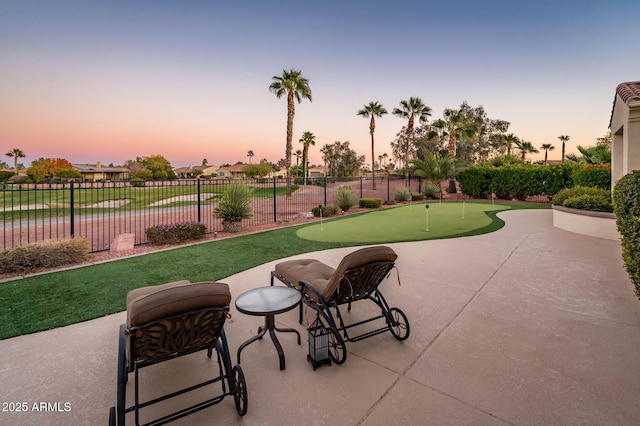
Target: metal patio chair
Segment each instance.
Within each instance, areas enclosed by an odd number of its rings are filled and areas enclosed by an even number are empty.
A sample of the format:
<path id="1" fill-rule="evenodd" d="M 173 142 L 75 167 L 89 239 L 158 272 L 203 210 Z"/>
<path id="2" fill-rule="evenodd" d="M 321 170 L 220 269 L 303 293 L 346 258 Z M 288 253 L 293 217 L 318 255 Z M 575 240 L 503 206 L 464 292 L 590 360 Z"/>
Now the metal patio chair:
<path id="1" fill-rule="evenodd" d="M 140 413 L 141 409 L 202 387 L 217 384 L 211 394 L 216 394 L 215 388 L 221 389 L 219 394 L 173 413 L 151 421 L 147 425 L 165 424 L 221 402 L 227 396 L 232 394 L 237 412 L 241 416 L 247 412 L 247 390 L 243 371 L 239 365 L 232 366 L 229 350 L 223 326 L 229 315 L 230 292 L 227 284 L 211 282 L 191 283 L 187 281 L 180 281 L 162 285 L 139 288 L 129 292 L 127 296 L 127 321 L 120 326 L 117 375 L 117 404 L 109 410 L 109 425 L 124 425 L 126 413 L 135 412 L 135 425 L 140 424 Z M 215 376 L 202 382 L 144 402 L 140 401 L 139 390 L 139 369 L 206 349 L 208 358 L 212 357 L 215 348 L 217 364 L 211 364 Z M 127 407 L 126 390 L 129 372 L 134 374 L 134 404 Z"/>
<path id="2" fill-rule="evenodd" d="M 302 292 L 304 304 L 314 309 L 329 332 L 329 356 L 334 363 L 341 364 L 346 360 L 346 351 L 345 342 L 355 342 L 388 331 L 399 341 L 409 338 L 410 328 L 408 320 L 403 311 L 398 308 L 390 308 L 379 289 L 381 282 L 388 277 L 394 268 L 397 255 L 389 246 L 374 246 L 357 250 L 344 257 L 336 269 L 314 259 L 303 259 L 286 261 L 277 264 L 271 274 L 271 286 L 276 278 L 288 286 L 296 288 Z M 345 325 L 344 316 L 339 307 L 346 304 L 350 312 L 352 303 L 362 300 L 369 300 L 376 304 L 380 310 L 380 314 L 368 319 Z M 354 336 L 349 335 L 349 330 L 357 326 L 383 319 L 385 325 Z M 302 307 L 301 303 L 299 320 L 302 324 Z M 335 316 L 331 313 L 335 310 Z"/>

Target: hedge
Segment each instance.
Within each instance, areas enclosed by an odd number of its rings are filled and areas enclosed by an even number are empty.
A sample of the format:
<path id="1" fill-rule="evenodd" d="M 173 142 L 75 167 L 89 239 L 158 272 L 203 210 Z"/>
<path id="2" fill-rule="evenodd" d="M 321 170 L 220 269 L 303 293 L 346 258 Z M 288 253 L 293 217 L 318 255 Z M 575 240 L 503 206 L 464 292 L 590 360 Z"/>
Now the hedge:
<path id="1" fill-rule="evenodd" d="M 617 228 L 622 237 L 621 244 L 622 242 L 623 257 L 628 274 L 635 287 L 635 292 L 638 298 L 640 298 L 640 170 L 636 170 L 631 173 L 624 176 L 616 183 L 613 193 L 614 211 L 617 217 Z"/>
<path id="2" fill-rule="evenodd" d="M 359 207 L 362 208 L 380 208 L 382 204 L 382 200 L 378 198 L 361 198 L 359 201 Z"/>
<path id="3" fill-rule="evenodd" d="M 169 225 L 158 225 L 150 227 L 145 230 L 148 242 L 153 245 L 159 245 L 180 243 L 185 241 L 196 240 L 203 238 L 207 231 L 206 225 L 196 222 L 188 222 Z"/>

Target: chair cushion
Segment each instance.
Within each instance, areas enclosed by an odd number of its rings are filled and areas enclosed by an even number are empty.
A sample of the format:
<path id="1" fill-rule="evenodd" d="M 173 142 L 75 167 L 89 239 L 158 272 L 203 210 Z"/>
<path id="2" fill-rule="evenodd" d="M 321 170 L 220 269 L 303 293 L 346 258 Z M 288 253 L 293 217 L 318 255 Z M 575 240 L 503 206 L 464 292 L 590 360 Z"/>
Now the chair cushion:
<path id="1" fill-rule="evenodd" d="M 357 250 L 345 256 L 336 269 L 335 274 L 327 284 L 325 291 L 324 297 L 328 297 L 336 291 L 342 277 L 347 270 L 357 268 L 368 263 L 377 262 L 385 262 L 383 261 L 393 262 L 397 259 L 397 255 L 390 247 L 384 246 L 374 246 L 372 247 L 368 247 Z"/>
<path id="2" fill-rule="evenodd" d="M 325 290 L 329 281 L 335 272 L 335 269 L 315 259 L 300 259 L 281 262 L 275 266 L 275 272 L 283 277 L 296 288 L 300 289 L 299 281 L 304 280 L 312 285 L 324 296 Z M 315 299 L 315 294 L 311 292 L 307 293 Z"/>
<path id="3" fill-rule="evenodd" d="M 153 321 L 186 312 L 210 307 L 227 306 L 232 299 L 228 285 L 224 283 L 208 282 L 191 283 L 187 281 L 179 281 L 156 286 L 145 287 L 133 290 L 127 295 L 127 326 L 129 327 L 146 324 Z"/>

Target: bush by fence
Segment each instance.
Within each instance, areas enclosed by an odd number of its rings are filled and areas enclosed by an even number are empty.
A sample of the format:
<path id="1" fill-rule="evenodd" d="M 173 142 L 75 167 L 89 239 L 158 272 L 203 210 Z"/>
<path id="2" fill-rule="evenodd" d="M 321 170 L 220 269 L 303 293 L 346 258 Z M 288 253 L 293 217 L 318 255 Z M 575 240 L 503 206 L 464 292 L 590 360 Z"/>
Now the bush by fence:
<path id="1" fill-rule="evenodd" d="M 30 244 L 20 247 L 16 247 L 0 252 L 0 273 L 17 273 L 33 272 L 48 268 L 80 263 L 86 260 L 89 252 L 89 244 L 87 239 L 83 238 L 68 238 L 60 240 L 48 240 L 40 243 Z"/>
<path id="2" fill-rule="evenodd" d="M 378 198 L 361 198 L 359 201 L 359 207 L 362 208 L 380 208 L 382 204 L 382 200 Z"/>
<path id="3" fill-rule="evenodd" d="M 147 228 L 145 232 L 149 243 L 153 245 L 174 244 L 186 241 L 197 240 L 203 238 L 207 232 L 207 228 L 203 223 L 191 222 L 189 223 L 182 223 L 163 225 L 158 225 Z"/>
<path id="4" fill-rule="evenodd" d="M 482 166 L 465 169 L 458 172 L 458 179 L 462 193 L 474 198 L 487 198 L 493 193 L 499 198 L 525 200 L 529 197 L 541 195 L 551 196 L 563 189 L 572 187 L 578 184 L 603 188 L 610 188 L 610 165 L 591 165 L 565 162 L 548 166 L 538 165 L 511 165 L 499 167 Z"/>
<path id="5" fill-rule="evenodd" d="M 640 299 L 640 170 L 636 170 L 631 173 L 624 176 L 617 182 L 613 193 L 614 207 L 614 211 L 617 217 L 617 228 L 622 237 L 622 253 L 628 274 L 635 287 L 636 294 Z"/>

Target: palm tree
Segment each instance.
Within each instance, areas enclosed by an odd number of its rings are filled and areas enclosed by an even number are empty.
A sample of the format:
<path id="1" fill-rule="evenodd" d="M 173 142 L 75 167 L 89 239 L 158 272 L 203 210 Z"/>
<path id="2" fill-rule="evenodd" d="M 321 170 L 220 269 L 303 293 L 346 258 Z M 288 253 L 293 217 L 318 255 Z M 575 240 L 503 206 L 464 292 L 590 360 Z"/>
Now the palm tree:
<path id="1" fill-rule="evenodd" d="M 371 143 L 372 171 L 372 178 L 373 182 L 372 189 L 375 190 L 376 188 L 375 173 L 375 162 L 374 143 L 375 121 L 375 117 L 381 117 L 389 112 L 377 101 L 364 105 L 364 108 L 358 111 L 357 114 L 365 118 L 370 118 L 370 123 L 369 127 L 371 138 Z"/>
<path id="2" fill-rule="evenodd" d="M 548 143 L 546 144 L 542 144 L 541 147 L 545 152 L 545 156 L 544 161 L 545 165 L 548 164 L 548 153 L 549 151 L 553 151 L 555 148 L 552 144 Z"/>
<path id="3" fill-rule="evenodd" d="M 18 173 L 18 159 L 21 158 L 25 158 L 26 156 L 22 150 L 18 148 L 15 148 L 5 154 L 6 155 L 11 158 L 11 156 L 14 160 L 14 171 L 17 176 Z"/>
<path id="4" fill-rule="evenodd" d="M 426 122 L 431 114 L 431 108 L 425 105 L 421 99 L 417 97 L 410 97 L 409 100 L 402 100 L 400 103 L 401 108 L 394 108 L 393 113 L 395 115 L 402 118 L 408 119 L 408 123 L 406 135 L 405 150 L 405 157 L 404 161 L 405 167 L 405 175 L 408 185 L 409 175 L 409 171 L 408 167 L 409 159 L 409 148 L 414 128 L 414 121 L 417 116 L 419 122 Z"/>
<path id="5" fill-rule="evenodd" d="M 299 150 L 296 150 L 294 154 L 296 157 L 296 176 L 298 176 L 299 170 L 299 165 L 300 159 L 302 156 L 302 151 L 298 149 Z"/>
<path id="6" fill-rule="evenodd" d="M 293 123 L 295 112 L 294 98 L 299 103 L 305 98 L 312 102 L 312 96 L 308 79 L 304 78 L 300 70 L 291 69 L 289 70 L 283 70 L 282 76 L 273 76 L 271 85 L 269 86 L 269 90 L 276 95 L 278 99 L 284 95 L 287 97 L 287 126 L 285 163 L 287 180 L 286 187 L 286 196 L 291 197 L 291 187 L 290 176 L 293 130 Z"/>
<path id="7" fill-rule="evenodd" d="M 470 122 L 462 110 L 445 109 L 444 114 L 444 119 L 438 120 L 431 125 L 437 129 L 429 133 L 430 138 L 435 137 L 438 135 L 448 137 L 449 141 L 448 146 L 448 154 L 455 157 L 457 152 L 457 138 L 463 138 L 470 139 L 474 137 L 477 132 L 477 127 L 474 123 Z"/>
<path id="8" fill-rule="evenodd" d="M 423 177 L 433 185 L 437 186 L 440 194 L 440 198 L 442 199 L 442 190 L 441 183 L 444 179 L 452 174 L 455 170 L 456 158 L 450 155 L 447 155 L 440 157 L 439 153 L 432 153 L 424 162 L 418 159 L 412 160 L 411 162 L 416 174 Z"/>
<path id="9" fill-rule="evenodd" d="M 503 139 L 505 144 L 507 148 L 507 155 L 510 156 L 511 154 L 511 149 L 512 145 L 514 145 L 520 142 L 520 139 L 512 133 L 505 135 Z"/>
<path id="10" fill-rule="evenodd" d="M 251 160 L 254 155 L 255 155 L 253 151 L 251 150 L 250 149 L 247 153 L 247 155 L 249 158 L 249 164 L 251 164 L 252 160 Z"/>
<path id="11" fill-rule="evenodd" d="M 581 155 L 579 156 L 575 154 L 571 153 L 566 155 L 566 159 L 570 161 L 577 162 L 592 164 L 611 163 L 611 150 L 608 146 L 604 145 L 598 145 L 590 147 L 584 147 L 579 145 L 577 148 Z"/>
<path id="12" fill-rule="evenodd" d="M 534 147 L 532 143 L 528 141 L 520 140 L 516 145 L 517 149 L 520 151 L 521 155 L 521 160 L 524 162 L 526 158 L 526 154 L 529 153 L 538 153 L 539 151 Z"/>
<path id="13" fill-rule="evenodd" d="M 570 136 L 566 135 L 562 135 L 558 137 L 562 142 L 562 160 L 560 161 L 564 162 L 565 160 L 565 142 L 569 141 L 570 140 Z"/>
<path id="14" fill-rule="evenodd" d="M 303 144 L 303 180 L 304 178 L 303 184 L 305 185 L 307 184 L 308 170 L 308 150 L 310 145 L 315 145 L 315 135 L 311 132 L 305 131 L 302 136 L 299 142 Z"/>
<path id="15" fill-rule="evenodd" d="M 333 152 L 333 147 L 328 144 L 324 144 L 320 150 L 324 164 L 324 172 L 325 178 L 327 175 L 327 164 L 332 160 Z"/>

